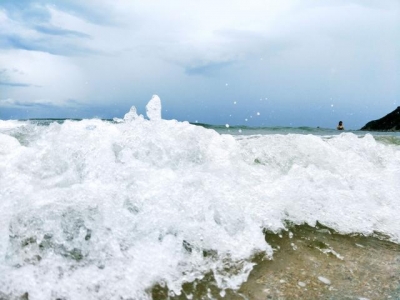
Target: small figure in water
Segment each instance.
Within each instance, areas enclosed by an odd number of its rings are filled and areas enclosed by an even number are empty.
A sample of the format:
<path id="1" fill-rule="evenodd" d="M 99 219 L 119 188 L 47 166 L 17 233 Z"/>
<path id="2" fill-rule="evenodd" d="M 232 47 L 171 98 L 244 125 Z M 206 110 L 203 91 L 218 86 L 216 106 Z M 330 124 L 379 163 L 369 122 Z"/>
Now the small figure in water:
<path id="1" fill-rule="evenodd" d="M 337 128 L 337 130 L 344 130 L 343 122 L 341 121 L 339 121 Z"/>

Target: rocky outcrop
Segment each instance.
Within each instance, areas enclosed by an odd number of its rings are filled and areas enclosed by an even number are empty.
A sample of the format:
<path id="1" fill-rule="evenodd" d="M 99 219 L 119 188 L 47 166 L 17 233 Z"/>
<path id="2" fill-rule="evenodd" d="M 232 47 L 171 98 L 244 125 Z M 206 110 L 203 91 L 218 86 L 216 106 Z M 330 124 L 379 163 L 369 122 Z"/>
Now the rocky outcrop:
<path id="1" fill-rule="evenodd" d="M 380 119 L 371 121 L 367 123 L 364 127 L 361 128 L 361 130 L 382 131 L 400 131 L 400 106 L 392 112 Z"/>

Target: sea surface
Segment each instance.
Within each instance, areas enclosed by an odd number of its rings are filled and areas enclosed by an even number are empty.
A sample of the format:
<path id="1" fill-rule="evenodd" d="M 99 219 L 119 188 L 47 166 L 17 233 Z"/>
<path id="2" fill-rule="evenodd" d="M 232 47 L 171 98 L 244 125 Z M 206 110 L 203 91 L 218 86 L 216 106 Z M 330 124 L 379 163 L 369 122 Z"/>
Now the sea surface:
<path id="1" fill-rule="evenodd" d="M 134 107 L 121 119 L 106 120 L 94 119 L 73 120 L 67 119 L 14 120 L 0 121 L 0 299 L 295 299 L 400 299 L 400 188 L 400 134 L 395 132 L 339 131 L 321 128 L 217 126 L 162 119 L 160 100 L 155 97 L 147 104 L 147 118 L 138 115 Z"/>

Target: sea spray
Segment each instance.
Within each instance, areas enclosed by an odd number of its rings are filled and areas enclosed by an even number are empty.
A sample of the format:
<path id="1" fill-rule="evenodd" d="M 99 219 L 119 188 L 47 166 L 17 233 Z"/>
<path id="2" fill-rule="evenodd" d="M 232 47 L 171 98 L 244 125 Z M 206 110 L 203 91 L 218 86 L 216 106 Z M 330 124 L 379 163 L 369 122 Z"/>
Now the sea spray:
<path id="1" fill-rule="evenodd" d="M 286 228 L 286 222 L 315 224 L 320 222 L 342 233 L 356 233 L 368 235 L 378 232 L 396 242 L 400 241 L 400 222 L 396 213 L 400 197 L 397 185 L 400 180 L 400 154 L 398 146 L 379 143 L 370 135 L 359 137 L 350 132 L 327 138 L 311 135 L 230 136 L 184 122 L 161 119 L 161 102 L 154 97 L 147 114 L 149 120 L 137 114 L 134 108 L 123 118 L 113 122 L 98 120 L 66 121 L 61 124 L 54 122 L 46 127 L 24 122 L 23 130 L 17 123 L 0 132 L 0 275 L 0 292 L 5 295 L 19 296 L 28 293 L 29 299 L 76 298 L 95 299 L 150 298 L 149 289 L 157 283 L 163 283 L 176 295 L 180 295 L 182 284 L 200 279 L 211 272 L 220 289 L 238 289 L 247 278 L 254 265 L 252 259 L 256 254 L 271 259 L 272 249 L 264 237 L 263 231 L 277 232 Z"/>

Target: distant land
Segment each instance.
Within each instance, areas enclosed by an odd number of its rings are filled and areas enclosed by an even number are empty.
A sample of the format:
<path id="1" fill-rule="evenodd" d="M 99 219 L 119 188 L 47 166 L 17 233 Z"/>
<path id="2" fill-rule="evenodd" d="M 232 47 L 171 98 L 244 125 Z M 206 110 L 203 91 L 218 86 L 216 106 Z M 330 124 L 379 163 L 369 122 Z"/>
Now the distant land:
<path id="1" fill-rule="evenodd" d="M 361 130 L 378 131 L 400 131 L 400 106 L 392 112 L 388 114 L 380 119 L 371 121 L 367 123 L 364 127 L 361 128 Z"/>

